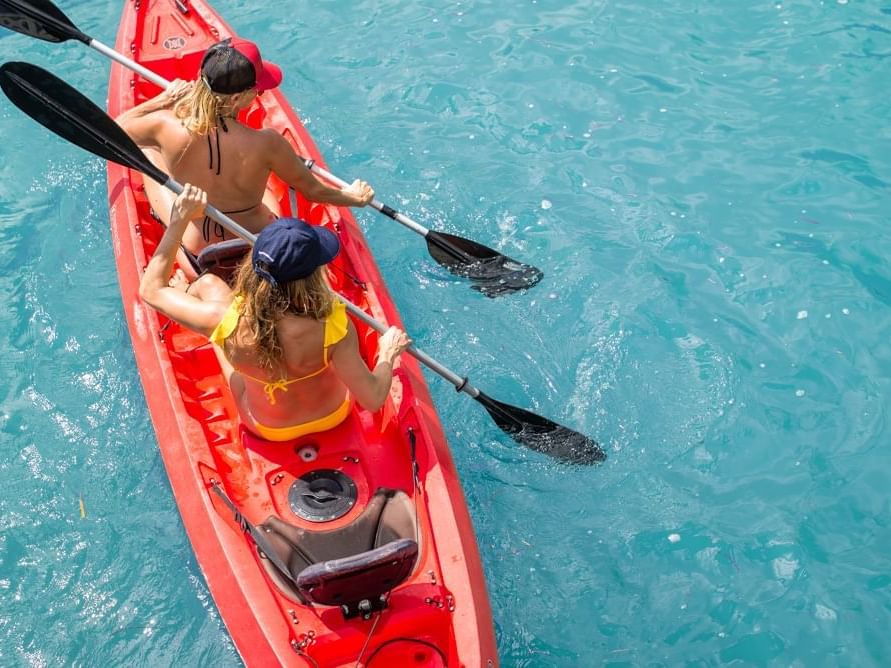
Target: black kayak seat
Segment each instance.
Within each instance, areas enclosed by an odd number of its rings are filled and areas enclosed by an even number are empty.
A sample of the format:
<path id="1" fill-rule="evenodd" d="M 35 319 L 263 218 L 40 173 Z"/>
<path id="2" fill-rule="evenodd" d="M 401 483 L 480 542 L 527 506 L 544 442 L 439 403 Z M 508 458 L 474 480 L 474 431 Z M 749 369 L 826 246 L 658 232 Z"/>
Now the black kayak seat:
<path id="1" fill-rule="evenodd" d="M 279 560 L 288 567 L 290 577 L 280 572 L 270 559 L 263 558 L 261 562 L 272 580 L 284 594 L 297 601 L 342 607 L 345 615 L 351 616 L 365 611 L 360 604 L 368 601 L 377 609 L 380 597 L 403 582 L 412 573 L 419 549 L 416 537 L 416 513 L 411 499 L 404 491 L 378 487 L 360 515 L 352 522 L 336 529 L 324 530 L 307 529 L 293 525 L 276 516 L 270 516 L 260 527 Z"/>
<path id="2" fill-rule="evenodd" d="M 390 542 L 378 548 L 348 557 L 314 564 L 301 571 L 296 580 L 298 590 L 310 601 L 321 605 L 353 607 L 365 601 L 373 602 L 402 582 L 411 574 L 418 552 L 418 545 L 414 540 L 406 538 Z M 356 610 L 361 612 L 361 606 Z"/>
<path id="3" fill-rule="evenodd" d="M 201 273 L 209 271 L 231 273 L 237 269 L 243 258 L 252 248 L 248 242 L 239 238 L 210 244 L 201 250 L 197 257 L 197 264 Z"/>

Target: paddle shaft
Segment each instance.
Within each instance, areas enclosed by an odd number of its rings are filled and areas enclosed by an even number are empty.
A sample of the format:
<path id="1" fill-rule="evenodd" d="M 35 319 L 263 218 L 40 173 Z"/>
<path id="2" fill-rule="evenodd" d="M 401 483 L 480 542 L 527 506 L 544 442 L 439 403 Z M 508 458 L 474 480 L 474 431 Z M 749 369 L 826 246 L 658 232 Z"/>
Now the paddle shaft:
<path id="1" fill-rule="evenodd" d="M 422 236 L 427 236 L 429 232 L 427 228 L 401 213 L 393 209 L 375 198 L 368 205 Z M 304 162 L 308 169 L 341 188 L 349 187 L 348 183 L 320 166 L 312 159 L 305 159 Z"/>
<path id="2" fill-rule="evenodd" d="M 147 80 L 163 89 L 167 88 L 170 82 L 159 75 L 146 68 L 135 61 L 121 54 L 112 48 L 94 39 L 87 36 L 89 40 L 87 45 L 122 65 L 134 71 Z"/>
<path id="3" fill-rule="evenodd" d="M 468 382 L 467 378 L 458 375 L 413 345 L 405 350 L 423 364 L 452 384 L 458 391 L 463 392 L 475 399 L 480 395 L 480 391 Z M 256 235 L 250 232 L 212 205 L 208 204 L 205 209 L 205 213 L 225 227 L 230 231 L 253 245 L 256 239 Z M 381 334 L 388 330 L 386 326 L 375 319 L 341 295 L 339 296 L 351 314 L 376 331 Z M 183 186 L 173 179 L 169 177 L 163 185 L 178 195 L 183 192 Z"/>

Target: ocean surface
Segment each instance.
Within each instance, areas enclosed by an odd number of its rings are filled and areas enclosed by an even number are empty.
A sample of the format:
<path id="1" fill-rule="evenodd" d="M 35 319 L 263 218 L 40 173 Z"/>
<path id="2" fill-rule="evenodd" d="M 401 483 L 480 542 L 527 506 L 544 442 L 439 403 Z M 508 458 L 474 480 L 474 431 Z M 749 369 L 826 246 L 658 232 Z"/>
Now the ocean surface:
<path id="1" fill-rule="evenodd" d="M 215 8 L 287 73 L 283 87 L 336 174 L 370 180 L 382 199 L 431 227 L 480 241 L 543 268 L 546 278 L 528 293 L 488 300 L 436 266 L 418 238 L 370 210 L 357 213 L 408 329 L 423 349 L 500 400 L 529 408 L 601 440 L 610 458 L 599 468 L 570 468 L 521 448 L 500 432 L 478 405 L 431 374 L 429 382 L 454 452 L 481 547 L 503 666 L 532 668 L 606 666 L 887 666 L 891 660 L 891 344 L 891 97 L 891 1 L 731 2 L 611 0 L 219 2 Z M 126 330 L 110 242 L 104 163 L 54 137 L 0 98 L 0 666 L 240 666 L 195 561 L 161 462 Z M 109 62 L 74 41 L 55 46 L 0 29 L 0 60 L 27 60 L 51 69 L 101 104 L 105 101 Z M 121 7 L 119 0 L 62 0 L 59 6 L 88 34 L 113 45 Z"/>

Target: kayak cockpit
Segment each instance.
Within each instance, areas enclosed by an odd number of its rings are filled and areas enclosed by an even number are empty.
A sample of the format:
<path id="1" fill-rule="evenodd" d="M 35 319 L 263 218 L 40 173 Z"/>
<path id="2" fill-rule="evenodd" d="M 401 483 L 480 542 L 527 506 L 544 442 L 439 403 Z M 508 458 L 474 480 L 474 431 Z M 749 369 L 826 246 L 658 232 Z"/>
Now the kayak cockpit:
<path id="1" fill-rule="evenodd" d="M 373 495 L 360 515 L 348 524 L 331 530 L 310 530 L 293 525 L 276 516 L 270 516 L 260 527 L 280 562 L 288 567 L 290 574 L 284 574 L 265 554 L 261 562 L 272 580 L 283 594 L 296 601 L 308 604 L 339 606 L 347 619 L 382 609 L 386 604 L 386 594 L 408 578 L 415 564 L 418 553 L 416 512 L 410 499 L 404 491 L 380 488 Z"/>

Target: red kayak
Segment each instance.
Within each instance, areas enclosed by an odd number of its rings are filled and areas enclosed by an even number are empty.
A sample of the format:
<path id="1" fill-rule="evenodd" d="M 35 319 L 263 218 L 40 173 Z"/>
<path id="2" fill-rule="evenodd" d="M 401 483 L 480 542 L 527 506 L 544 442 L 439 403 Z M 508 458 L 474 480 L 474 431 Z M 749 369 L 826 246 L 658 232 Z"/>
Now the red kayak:
<path id="1" fill-rule="evenodd" d="M 140 277 L 164 230 L 151 216 L 140 173 L 108 163 L 109 203 L 114 247 L 125 310 L 146 398 L 174 495 L 198 561 L 222 618 L 247 666 L 371 667 L 495 667 L 497 660 L 491 613 L 474 532 L 447 442 L 416 360 L 403 355 L 386 406 L 376 414 L 357 408 L 335 429 L 286 443 L 266 442 L 243 429 L 209 341 L 170 322 L 142 303 L 137 295 Z M 139 0 L 125 3 L 116 48 L 167 79 L 195 79 L 202 54 L 210 44 L 233 35 L 231 28 L 201 0 Z M 332 280 L 336 290 L 380 321 L 402 325 L 362 233 L 348 210 L 293 200 L 286 185 L 272 177 L 269 186 L 284 212 L 337 232 L 342 248 Z M 268 91 L 241 118 L 248 126 L 273 128 L 287 138 L 299 154 L 323 164 L 320 154 L 280 91 Z M 116 63 L 112 65 L 108 97 L 112 117 L 158 93 L 159 89 Z M 366 360 L 374 360 L 378 334 L 354 320 Z"/>

